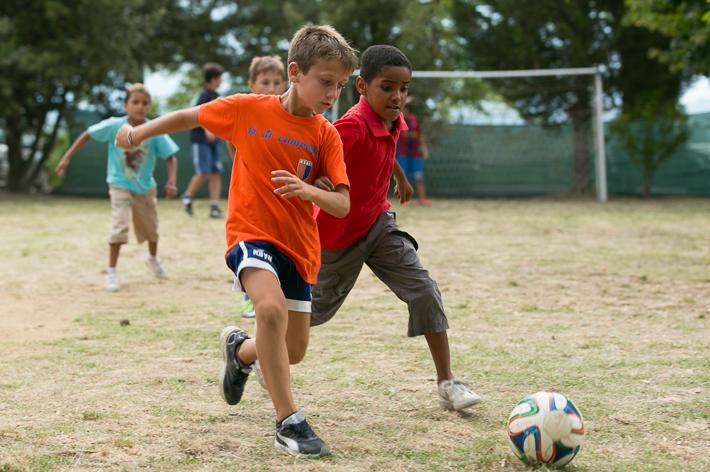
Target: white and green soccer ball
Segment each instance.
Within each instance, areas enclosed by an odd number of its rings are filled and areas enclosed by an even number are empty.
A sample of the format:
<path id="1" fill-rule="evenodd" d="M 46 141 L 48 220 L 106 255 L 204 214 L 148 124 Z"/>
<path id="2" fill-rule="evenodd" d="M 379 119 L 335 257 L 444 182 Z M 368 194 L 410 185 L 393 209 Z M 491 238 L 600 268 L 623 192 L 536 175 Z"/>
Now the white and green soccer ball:
<path id="1" fill-rule="evenodd" d="M 519 402 L 509 416 L 506 429 L 511 447 L 518 458 L 528 465 L 545 465 L 552 468 L 561 467 L 569 463 L 579 451 L 584 439 L 584 423 L 582 415 L 575 405 L 564 396 L 558 393 L 541 391 L 528 396 Z"/>

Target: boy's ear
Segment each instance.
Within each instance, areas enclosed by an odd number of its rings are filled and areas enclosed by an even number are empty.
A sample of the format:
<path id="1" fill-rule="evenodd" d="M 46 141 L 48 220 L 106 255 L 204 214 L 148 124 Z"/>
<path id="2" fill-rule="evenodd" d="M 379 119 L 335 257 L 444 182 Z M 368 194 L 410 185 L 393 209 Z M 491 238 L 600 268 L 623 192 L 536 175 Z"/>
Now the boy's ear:
<path id="1" fill-rule="evenodd" d="M 287 71 L 289 81 L 293 83 L 298 81 L 298 75 L 300 71 L 301 73 L 299 66 L 294 62 L 292 62 L 288 64 Z"/>
<path id="2" fill-rule="evenodd" d="M 355 85 L 357 90 L 360 95 L 364 95 L 366 94 L 367 86 L 368 85 L 364 78 L 361 77 L 361 76 L 357 76 L 355 81 Z"/>

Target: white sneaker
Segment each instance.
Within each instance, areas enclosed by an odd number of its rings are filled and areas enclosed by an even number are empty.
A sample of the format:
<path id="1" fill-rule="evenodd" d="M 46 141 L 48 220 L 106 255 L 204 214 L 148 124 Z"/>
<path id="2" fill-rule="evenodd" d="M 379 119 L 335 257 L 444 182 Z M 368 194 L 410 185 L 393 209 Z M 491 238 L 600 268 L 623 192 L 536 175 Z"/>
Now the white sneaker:
<path id="1" fill-rule="evenodd" d="M 157 278 L 162 279 L 167 279 L 168 277 L 161 264 L 160 260 L 156 257 L 146 256 L 145 263 L 148 267 L 154 274 Z"/>
<path id="2" fill-rule="evenodd" d="M 454 410 L 458 411 L 480 403 L 483 399 L 478 395 L 470 390 L 467 384 L 456 379 L 442 381 L 438 384 L 439 402 L 440 406 L 448 410 Z"/>
<path id="3" fill-rule="evenodd" d="M 110 292 L 114 292 L 119 290 L 120 287 L 117 273 L 114 269 L 113 271 L 107 271 L 105 279 L 105 289 Z"/>

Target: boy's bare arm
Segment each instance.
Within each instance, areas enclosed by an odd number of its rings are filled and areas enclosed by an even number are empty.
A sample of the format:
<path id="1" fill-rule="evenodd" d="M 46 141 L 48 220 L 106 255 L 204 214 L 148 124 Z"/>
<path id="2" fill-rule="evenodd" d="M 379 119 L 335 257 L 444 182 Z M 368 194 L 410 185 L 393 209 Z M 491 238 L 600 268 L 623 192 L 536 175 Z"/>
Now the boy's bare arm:
<path id="1" fill-rule="evenodd" d="M 84 131 L 72 144 L 68 150 L 64 154 L 61 159 L 56 166 L 55 171 L 58 176 L 62 176 L 66 169 L 69 165 L 72 158 L 74 154 L 91 140 L 91 138 L 88 132 Z"/>
<path id="2" fill-rule="evenodd" d="M 179 110 L 162 116 L 146 123 L 133 127 L 128 124 L 122 126 L 117 133 L 115 141 L 116 146 L 122 148 L 132 148 L 149 138 L 157 135 L 174 133 L 179 131 L 188 130 L 199 126 L 198 115 L 199 106 L 186 109 Z"/>
<path id="3" fill-rule="evenodd" d="M 399 163 L 395 160 L 392 174 L 396 184 L 395 187 L 394 192 L 399 198 L 400 203 L 404 204 L 410 201 L 413 195 L 413 189 Z"/>
<path id="4" fill-rule="evenodd" d="M 165 185 L 165 190 L 166 196 L 172 198 L 177 195 L 177 187 L 176 183 L 177 171 L 177 159 L 174 155 L 169 157 L 166 161 L 167 173 L 167 181 Z"/>
<path id="5" fill-rule="evenodd" d="M 349 191 L 347 187 L 343 185 L 336 186 L 333 191 L 326 190 L 306 183 L 296 176 L 285 170 L 272 171 L 272 181 L 282 184 L 273 191 L 278 195 L 287 198 L 297 197 L 314 203 L 319 206 L 322 210 L 336 217 L 341 218 L 347 215 L 350 210 L 350 204 Z"/>

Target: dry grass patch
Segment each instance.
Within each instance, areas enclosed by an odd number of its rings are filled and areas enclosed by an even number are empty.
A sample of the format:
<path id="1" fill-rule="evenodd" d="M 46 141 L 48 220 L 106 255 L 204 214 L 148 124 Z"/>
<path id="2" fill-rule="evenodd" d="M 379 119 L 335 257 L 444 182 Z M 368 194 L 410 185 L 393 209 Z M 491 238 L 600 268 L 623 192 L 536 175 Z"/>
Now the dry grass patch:
<path id="1" fill-rule="evenodd" d="M 0 375 L 0 470 L 222 470 L 393 471 L 524 470 L 505 443 L 504 422 L 517 400 L 537 390 L 555 389 L 570 397 L 586 416 L 588 437 L 571 470 L 709 470 L 710 437 L 710 328 L 710 201 L 702 200 L 616 201 L 603 206 L 592 202 L 534 200 L 436 201 L 433 207 L 396 208 L 401 225 L 420 241 L 422 258 L 440 285 L 448 311 L 454 371 L 487 399 L 466 415 L 441 411 L 436 403 L 433 367 L 422 338 L 406 339 L 406 308 L 366 269 L 344 307 L 332 322 L 313 330 L 308 357 L 292 370 L 297 402 L 305 407 L 310 422 L 332 448 L 335 455 L 320 461 L 295 460 L 274 451 L 272 410 L 269 399 L 251 379 L 242 404 L 230 408 L 220 400 L 215 380 L 219 369 L 218 336 L 223 324 L 236 323 L 252 332 L 253 321 L 238 319 L 239 296 L 230 290 L 231 277 L 223 263 L 223 224 L 198 215 L 187 219 L 176 202 L 161 202 L 161 255 L 172 279 L 157 283 L 142 264 L 143 246 L 127 245 L 118 264 L 123 289 L 112 295 L 102 291 L 109 212 L 108 201 L 58 198 L 20 198 L 3 196 L 0 206 L 4 245 L 0 246 L 0 305 L 2 312 Z"/>

